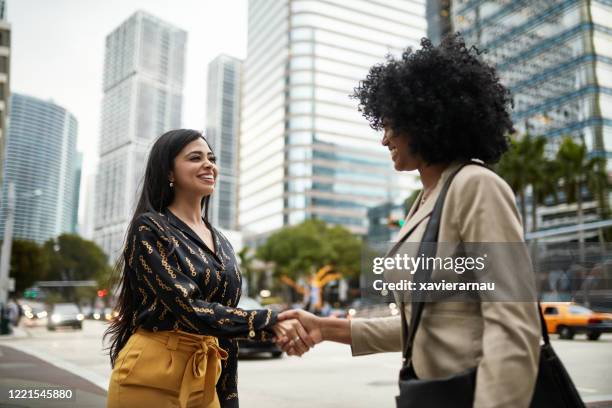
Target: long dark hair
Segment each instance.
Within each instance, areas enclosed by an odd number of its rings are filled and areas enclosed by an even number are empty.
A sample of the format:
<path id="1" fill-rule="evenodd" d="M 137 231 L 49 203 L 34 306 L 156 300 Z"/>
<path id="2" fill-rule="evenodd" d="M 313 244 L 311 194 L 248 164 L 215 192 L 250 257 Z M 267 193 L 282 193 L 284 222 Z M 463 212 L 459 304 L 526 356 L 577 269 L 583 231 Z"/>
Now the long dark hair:
<path id="1" fill-rule="evenodd" d="M 174 160 L 184 147 L 200 137 L 208 144 L 201 132 L 189 129 L 178 129 L 166 132 L 156 140 L 149 154 L 138 203 L 128 226 L 124 240 L 124 250 L 126 247 L 128 238 L 134 225 L 134 221 L 142 214 L 149 213 L 154 217 L 165 209 L 174 200 L 174 191 L 169 185 L 168 176 L 174 168 Z M 104 335 L 104 340 L 109 335 L 111 340 L 108 348 L 112 367 L 114 366 L 118 354 L 127 342 L 132 333 L 133 327 L 133 319 L 136 308 L 134 300 L 134 292 L 128 276 L 129 267 L 125 264 L 123 252 L 118 258 L 114 266 L 109 287 L 119 287 L 116 308 L 118 316 L 110 322 L 109 326 Z M 201 207 L 204 211 L 204 217 L 207 222 L 210 195 L 202 198 Z"/>

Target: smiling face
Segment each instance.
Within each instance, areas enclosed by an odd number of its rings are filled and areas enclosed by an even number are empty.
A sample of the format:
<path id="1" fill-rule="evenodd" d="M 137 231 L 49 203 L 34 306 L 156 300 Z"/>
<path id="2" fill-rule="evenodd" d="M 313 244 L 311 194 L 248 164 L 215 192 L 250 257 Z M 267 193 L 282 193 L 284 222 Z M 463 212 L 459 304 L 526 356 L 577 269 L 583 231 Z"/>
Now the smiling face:
<path id="1" fill-rule="evenodd" d="M 169 177 L 169 181 L 173 181 L 175 191 L 202 196 L 208 196 L 213 192 L 218 173 L 215 156 L 208 145 L 203 138 L 198 138 L 184 147 L 179 153 L 174 160 L 174 168 Z"/>
<path id="2" fill-rule="evenodd" d="M 395 132 L 387 121 L 383 121 L 384 133 L 381 143 L 389 149 L 395 170 L 400 171 L 411 171 L 420 168 L 423 164 L 420 156 L 412 153 L 409 144 L 409 136 L 405 134 L 399 134 Z"/>

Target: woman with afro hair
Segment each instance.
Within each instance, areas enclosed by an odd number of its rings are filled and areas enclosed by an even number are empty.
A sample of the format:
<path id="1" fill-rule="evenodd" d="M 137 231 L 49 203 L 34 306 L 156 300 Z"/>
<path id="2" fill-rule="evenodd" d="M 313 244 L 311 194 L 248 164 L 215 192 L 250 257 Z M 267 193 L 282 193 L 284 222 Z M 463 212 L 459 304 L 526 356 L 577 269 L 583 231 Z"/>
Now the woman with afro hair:
<path id="1" fill-rule="evenodd" d="M 446 181 L 453 176 L 444 201 L 440 218 L 438 243 L 523 243 L 523 229 L 512 190 L 505 181 L 484 165 L 496 163 L 508 147 L 508 135 L 514 131 L 509 111 L 511 100 L 509 92 L 501 83 L 494 69 L 483 61 L 477 48 L 467 48 L 459 33 L 447 37 L 436 47 L 427 39 L 421 40 L 421 48 L 414 52 L 409 49 L 399 58 L 388 56 L 386 62 L 372 67 L 353 95 L 360 103 L 360 109 L 372 128 L 383 131 L 382 145 L 387 147 L 396 171 L 419 171 L 423 186 L 395 240 L 418 245 L 422 240 L 437 199 Z M 476 368 L 473 407 L 528 407 L 535 387 L 539 357 L 540 323 L 535 297 L 529 301 L 517 302 L 506 298 L 499 301 L 434 301 L 425 303 L 412 348 L 411 366 L 418 379 L 440 379 Z M 385 318 L 332 319 L 319 317 L 297 310 L 283 312 L 278 319 L 298 318 L 316 343 L 326 340 L 349 344 L 354 356 L 385 352 L 403 351 L 405 344 L 401 319 L 410 326 L 411 304 L 407 301 L 401 315 Z M 526 281 L 533 278 L 532 270 L 525 267 Z M 512 260 L 506 267 L 519 268 L 520 262 Z M 516 274 L 508 279 L 521 279 L 520 272 Z M 290 345 L 282 345 L 289 353 L 293 352 Z"/>

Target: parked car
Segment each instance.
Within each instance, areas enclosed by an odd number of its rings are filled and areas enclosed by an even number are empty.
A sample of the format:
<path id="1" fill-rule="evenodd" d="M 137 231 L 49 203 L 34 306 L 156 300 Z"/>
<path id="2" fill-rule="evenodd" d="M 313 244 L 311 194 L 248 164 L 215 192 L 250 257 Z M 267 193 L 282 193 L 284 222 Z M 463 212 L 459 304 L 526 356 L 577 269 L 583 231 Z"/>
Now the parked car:
<path id="1" fill-rule="evenodd" d="M 59 327 L 71 327 L 77 329 L 82 329 L 82 321 L 84 320 L 84 316 L 80 311 L 77 305 L 73 303 L 58 303 L 51 306 L 47 326 L 48 330 L 52 331 Z"/>
<path id="2" fill-rule="evenodd" d="M 608 333 L 612 332 L 612 314 L 595 312 L 585 307 L 572 302 L 543 302 L 541 305 L 547 328 L 548 333 L 557 333 L 561 339 L 573 339 L 574 335 L 580 333 L 586 333 L 588 340 L 598 340 L 602 333 Z"/>
<path id="3" fill-rule="evenodd" d="M 239 351 L 238 356 L 245 356 L 263 353 L 269 353 L 274 358 L 278 358 L 282 356 L 282 351 L 273 340 L 260 341 L 256 340 L 239 339 L 238 341 Z M 242 297 L 237 307 L 248 310 L 261 309 L 264 307 L 260 303 L 253 299 L 248 297 Z"/>

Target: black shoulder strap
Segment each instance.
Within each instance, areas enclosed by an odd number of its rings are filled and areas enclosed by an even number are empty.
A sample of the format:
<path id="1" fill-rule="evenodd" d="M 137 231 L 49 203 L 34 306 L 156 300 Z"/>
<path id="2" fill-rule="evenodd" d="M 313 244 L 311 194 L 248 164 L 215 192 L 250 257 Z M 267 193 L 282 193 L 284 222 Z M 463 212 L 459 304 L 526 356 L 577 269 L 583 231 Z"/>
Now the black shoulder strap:
<path id="1" fill-rule="evenodd" d="M 436 243 L 438 239 L 442 210 L 447 192 L 453 179 L 460 170 L 472 162 L 463 164 L 448 177 L 438 196 L 421 242 L 418 253 L 427 258 L 435 256 L 435 246 L 430 243 Z M 424 302 L 414 298 L 411 303 L 411 320 L 408 328 L 405 312 L 405 305 L 402 301 L 401 308 L 401 315 L 405 344 L 403 355 L 403 366 L 406 367 L 411 360 L 414 338 L 421 318 Z M 428 281 L 431 275 L 431 268 L 422 268 L 414 275 L 416 283 Z"/>

